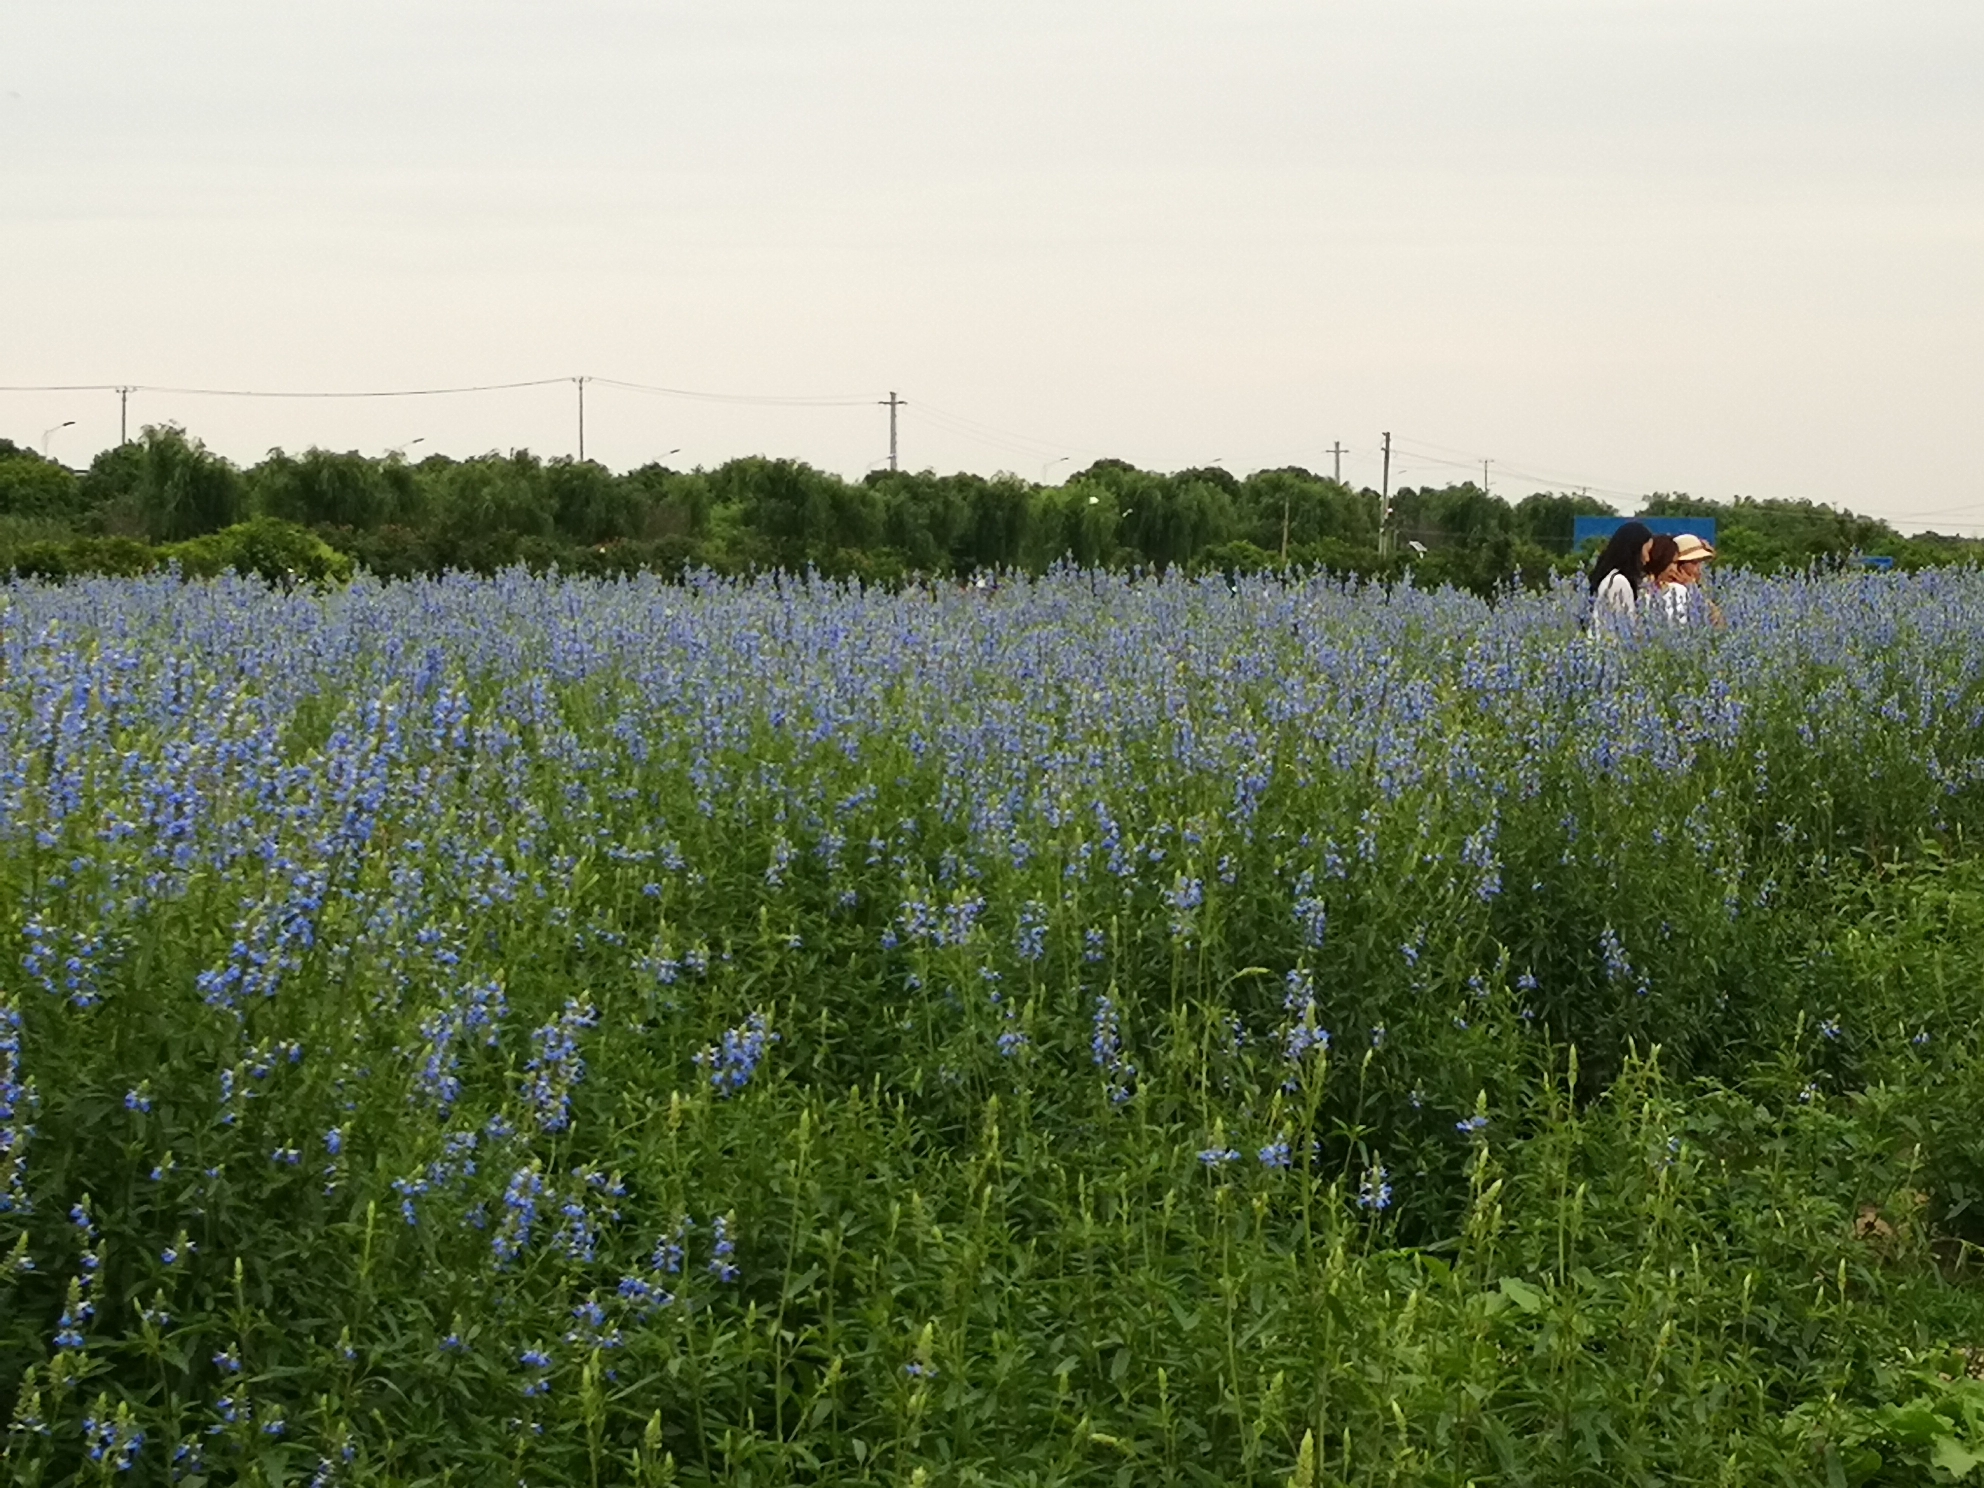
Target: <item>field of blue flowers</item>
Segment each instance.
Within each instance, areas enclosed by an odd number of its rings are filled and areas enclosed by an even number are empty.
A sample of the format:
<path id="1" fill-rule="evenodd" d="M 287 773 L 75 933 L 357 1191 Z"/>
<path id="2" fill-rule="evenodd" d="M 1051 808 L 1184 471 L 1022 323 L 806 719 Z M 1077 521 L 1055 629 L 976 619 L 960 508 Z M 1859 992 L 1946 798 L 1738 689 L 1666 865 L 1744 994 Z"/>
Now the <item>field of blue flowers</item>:
<path id="1" fill-rule="evenodd" d="M 1500 599 L 1303 581 L 1154 578 L 1067 570 L 987 588 L 864 590 L 807 580 L 568 582 L 514 574 L 281 594 L 247 581 L 132 580 L 0 587 L 0 1413 L 10 1483 L 352 1484 L 1908 1483 L 1957 1480 L 1984 1464 L 1984 1038 L 1984 574 L 1725 580 L 1727 626 L 1587 637 L 1572 590 Z"/>

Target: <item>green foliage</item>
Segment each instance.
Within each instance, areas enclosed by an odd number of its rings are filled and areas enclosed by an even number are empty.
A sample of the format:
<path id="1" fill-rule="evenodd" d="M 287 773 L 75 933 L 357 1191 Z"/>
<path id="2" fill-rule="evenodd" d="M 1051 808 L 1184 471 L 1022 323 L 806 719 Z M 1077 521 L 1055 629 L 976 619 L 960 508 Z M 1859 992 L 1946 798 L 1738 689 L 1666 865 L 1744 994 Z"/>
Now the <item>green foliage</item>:
<path id="1" fill-rule="evenodd" d="M 1402 489 L 1394 494 L 1392 505 L 1396 530 L 1402 538 L 1472 547 L 1511 534 L 1515 515 L 1507 503 L 1490 495 L 1471 482 L 1446 488 Z"/>
<path id="2" fill-rule="evenodd" d="M 1593 650 L 1539 598 L 1520 632 L 1471 599 L 1313 584 L 1128 583 L 1087 573 L 1044 595 L 934 584 L 891 598 L 815 584 L 373 586 L 282 596 L 230 582 L 11 594 L 0 602 L 0 726 L 11 791 L 0 863 L 0 1043 L 31 1205 L 0 1217 L 0 1459 L 11 1482 L 341 1482 L 1187 1484 L 1913 1483 L 1961 1480 L 1984 1454 L 1984 1303 L 1968 1248 L 1984 1222 L 1984 877 L 1976 786 L 1929 790 L 1937 760 L 1961 760 L 1981 683 L 1967 647 L 1920 639 L 1852 679 L 1869 701 L 1804 739 L 1832 648 L 1766 689 L 1717 671 L 1716 637 Z M 1536 654 L 1688 733 L 1690 785 L 1626 752 L 1586 777 L 1564 711 L 1514 712 Z M 1382 670 L 1374 706 L 1427 724 L 1450 774 L 1386 728 L 1343 756 L 1321 713 L 1274 711 Z M 267 518 L 181 546 L 273 577 L 308 535 Z M 1232 732 L 1258 780 L 1191 763 Z M 1031 801 L 1041 835 L 988 844 L 978 834 Z M 1889 717 L 1929 665 L 1941 712 Z M 1014 775 L 969 773 L 1015 729 Z M 925 673 L 1004 644 L 1018 665 Z M 1097 761 L 1093 788 L 1054 794 L 1079 756 Z M 1488 813 L 1499 892 L 1476 889 Z M 1617 974 L 1598 949 L 1616 929 L 1638 966 Z M 1261 564 L 1269 550 L 1234 539 L 1220 567 Z M 1841 589 L 1786 587 L 1825 616 Z M 1699 717 L 1736 689 L 1725 738 Z M 736 1075 L 756 1014 L 766 1040 Z"/>
<path id="3" fill-rule="evenodd" d="M 416 515 L 419 505 L 412 473 L 400 459 L 372 460 L 356 452 L 336 453 L 313 447 L 297 458 L 275 450 L 248 475 L 253 504 L 260 513 L 298 525 L 367 528 Z"/>
<path id="4" fill-rule="evenodd" d="M 1423 586 L 1447 585 L 1479 594 L 1489 594 L 1510 586 L 1536 588 L 1545 585 L 1553 575 L 1580 566 L 1574 561 L 1568 563 L 1542 547 L 1504 531 L 1497 531 L 1474 542 L 1437 548 L 1409 564 L 1415 582 Z"/>
<path id="5" fill-rule="evenodd" d="M 493 453 L 459 463 L 430 459 L 420 466 L 432 527 L 438 537 L 455 542 L 472 542 L 492 537 L 550 536 L 556 528 L 556 509 L 546 480 L 544 463 L 526 451 L 516 451 L 506 456 Z"/>
<path id="6" fill-rule="evenodd" d="M 276 449 L 244 475 L 170 425 L 98 456 L 80 478 L 7 441 L 0 450 L 0 518 L 15 515 L 62 523 L 72 532 L 182 541 L 257 513 L 316 529 L 326 542 L 382 576 L 401 577 L 459 569 L 489 574 L 511 564 L 570 572 L 622 572 L 651 553 L 663 573 L 807 568 L 850 577 L 963 576 L 990 571 L 1043 572 L 1055 563 L 1241 572 L 1267 553 L 1280 565 L 1397 580 L 1410 568 L 1419 584 L 1489 595 L 1513 583 L 1532 587 L 1569 568 L 1573 518 L 1612 510 L 1590 496 L 1534 492 L 1512 505 L 1471 483 L 1395 491 L 1391 531 L 1379 542 L 1380 497 L 1294 466 L 1237 477 L 1217 465 L 1161 474 L 1105 458 L 1051 488 L 1016 477 L 875 470 L 853 483 L 798 461 L 751 457 L 685 473 L 652 464 L 618 475 L 597 464 L 514 451 L 460 461 L 433 455 L 417 463 L 312 448 L 295 457 Z M 1928 535 L 1906 540 L 1885 524 L 1807 501 L 1708 500 L 1659 492 L 1643 503 L 1648 515 L 1694 515 L 1718 521 L 1721 564 L 1770 572 L 1841 566 L 1860 554 L 1889 556 L 1901 570 L 1984 560 L 1984 541 Z"/>
<path id="7" fill-rule="evenodd" d="M 640 534 L 643 509 L 638 485 L 618 480 L 598 462 L 559 459 L 551 461 L 544 469 L 545 492 L 558 533 L 577 543 L 593 545 Z"/>
<path id="8" fill-rule="evenodd" d="M 1073 476 L 1065 487 L 1071 498 L 1084 501 L 1091 496 L 1114 514 L 1115 540 L 1126 561 L 1164 567 L 1186 563 L 1201 549 L 1237 536 L 1237 511 L 1229 482 L 1218 482 L 1197 471 L 1172 478 L 1138 470 L 1120 461 L 1104 460 Z"/>
<path id="9" fill-rule="evenodd" d="M 966 473 L 942 478 L 932 473 L 874 471 L 864 479 L 882 506 L 882 534 L 888 545 L 904 555 L 911 566 L 930 573 L 949 572 L 955 565 L 957 552 L 973 510 L 975 493 L 983 479 Z"/>
<path id="10" fill-rule="evenodd" d="M 700 536 L 706 531 L 710 513 L 709 481 L 702 471 L 678 472 L 654 463 L 633 469 L 620 479 L 633 490 L 642 525 L 638 535 L 649 540 Z"/>
<path id="11" fill-rule="evenodd" d="M 880 514 L 872 488 L 851 485 L 799 461 L 749 457 L 728 462 L 709 477 L 712 501 L 735 510 L 739 523 L 766 542 L 774 563 L 795 570 L 836 548 L 860 548 L 872 544 L 881 532 Z"/>
<path id="12" fill-rule="evenodd" d="M 1295 467 L 1251 474 L 1240 488 L 1239 503 L 1247 518 L 1249 539 L 1264 549 L 1279 552 L 1285 516 L 1290 548 L 1331 541 L 1356 549 L 1376 550 L 1379 507 L 1375 494 L 1358 492 Z"/>
<path id="13" fill-rule="evenodd" d="M 1510 516 L 1514 530 L 1532 543 L 1556 554 L 1568 553 L 1572 549 L 1576 517 L 1587 515 L 1614 515 L 1611 506 L 1595 498 L 1557 493 L 1535 493 L 1517 502 Z"/>
<path id="14" fill-rule="evenodd" d="M 50 540 L 30 540 L 0 551 L 0 571 L 15 573 L 22 577 L 54 581 L 93 576 L 130 577 L 151 571 L 164 561 L 159 549 L 127 537 L 85 537 Z"/>
<path id="15" fill-rule="evenodd" d="M 1729 503 L 1702 500 L 1682 494 L 1655 493 L 1642 506 L 1647 515 L 1683 517 L 1704 516 L 1716 518 L 1718 560 L 1766 572 L 1794 571 L 1838 560 L 1854 554 L 1886 551 L 1896 540 L 1896 533 L 1884 523 L 1809 501 L 1776 500 L 1762 501 L 1740 497 Z"/>
<path id="16" fill-rule="evenodd" d="M 91 577 L 132 577 L 176 564 L 184 577 L 210 578 L 230 571 L 263 579 L 274 585 L 348 583 L 354 571 L 353 560 L 307 530 L 277 519 L 262 517 L 181 543 L 154 545 L 126 537 L 75 536 L 51 537 L 30 535 L 12 539 L 0 532 L 0 572 L 49 582 Z"/>
<path id="17" fill-rule="evenodd" d="M 1196 571 L 1241 575 L 1277 571 L 1281 565 L 1280 556 L 1266 551 L 1243 539 L 1213 545 L 1203 549 L 1196 557 L 1193 565 Z"/>
<path id="18" fill-rule="evenodd" d="M 1292 548 L 1290 554 L 1291 566 L 1298 571 L 1311 570 L 1328 574 L 1340 579 L 1357 579 L 1393 582 L 1403 575 L 1405 564 L 1401 558 L 1386 558 L 1373 547 L 1359 546 L 1340 539 L 1326 538 Z"/>
<path id="19" fill-rule="evenodd" d="M 0 517 L 32 517 L 53 518 L 74 517 L 79 503 L 79 484 L 74 473 L 60 464 L 43 459 L 32 452 L 10 447 L 10 451 L 0 452 Z"/>
<path id="20" fill-rule="evenodd" d="M 255 576 L 277 585 L 341 583 L 350 581 L 354 566 L 349 557 L 337 551 L 306 529 L 271 517 L 262 517 L 192 540 L 158 549 L 158 561 L 176 563 L 187 577 L 213 577 L 228 571 Z"/>
<path id="21" fill-rule="evenodd" d="M 82 483 L 84 499 L 98 510 L 98 519 L 111 531 L 162 542 L 178 541 L 215 531 L 240 519 L 245 505 L 244 482 L 235 468 L 175 425 L 146 426 L 138 442 L 99 455 Z"/>
<path id="22" fill-rule="evenodd" d="M 80 502 L 88 520 L 104 530 L 127 536 L 143 536 L 144 529 L 137 495 L 144 478 L 145 445 L 128 442 L 100 451 L 80 479 Z"/>

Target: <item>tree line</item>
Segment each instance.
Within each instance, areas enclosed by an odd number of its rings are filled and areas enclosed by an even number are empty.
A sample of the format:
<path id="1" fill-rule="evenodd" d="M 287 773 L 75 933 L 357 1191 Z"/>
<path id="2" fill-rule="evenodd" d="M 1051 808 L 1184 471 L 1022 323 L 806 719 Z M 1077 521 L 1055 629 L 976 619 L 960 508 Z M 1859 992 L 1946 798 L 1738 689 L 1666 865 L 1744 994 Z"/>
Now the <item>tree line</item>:
<path id="1" fill-rule="evenodd" d="M 462 459 L 281 449 L 243 469 L 177 426 L 159 425 L 75 471 L 0 438 L 0 572 L 139 571 L 176 545 L 205 565 L 224 560 L 235 529 L 251 523 L 262 552 L 292 547 L 338 569 L 358 565 L 384 577 L 526 565 L 575 572 L 806 569 L 873 580 L 1079 564 L 1252 571 L 1290 564 L 1384 577 L 1412 568 L 1418 581 L 1487 590 L 1512 581 L 1535 583 L 1580 561 L 1571 544 L 1574 518 L 1613 510 L 1589 496 L 1539 491 L 1512 502 L 1469 483 L 1392 492 L 1388 524 L 1380 495 L 1294 466 L 1239 477 L 1216 465 L 1160 474 L 1105 458 L 1052 487 L 1017 477 L 879 470 L 853 482 L 798 461 L 754 456 L 687 471 L 652 463 L 618 474 L 595 462 L 514 451 Z M 1714 517 L 1723 559 L 1770 570 L 1879 554 L 1904 567 L 1974 559 L 1977 543 L 1929 534 L 1906 539 L 1884 522 L 1804 501 L 1711 501 L 1672 493 L 1649 496 L 1642 514 Z"/>

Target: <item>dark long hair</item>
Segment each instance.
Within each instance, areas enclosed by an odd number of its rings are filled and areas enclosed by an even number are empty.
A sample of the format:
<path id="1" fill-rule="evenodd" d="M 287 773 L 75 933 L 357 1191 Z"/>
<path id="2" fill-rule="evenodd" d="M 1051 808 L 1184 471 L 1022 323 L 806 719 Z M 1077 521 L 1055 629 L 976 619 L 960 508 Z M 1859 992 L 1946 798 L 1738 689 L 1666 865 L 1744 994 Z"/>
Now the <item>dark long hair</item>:
<path id="1" fill-rule="evenodd" d="M 1589 592 L 1595 595 L 1604 580 L 1613 572 L 1624 574 L 1637 596 L 1643 576 L 1641 551 L 1654 535 L 1645 525 L 1637 521 L 1628 521 L 1618 528 L 1598 556 L 1589 574 Z"/>
<path id="2" fill-rule="evenodd" d="M 1679 548 L 1675 538 L 1666 534 L 1654 534 L 1647 549 L 1643 567 L 1643 578 L 1656 578 L 1674 564 Z"/>

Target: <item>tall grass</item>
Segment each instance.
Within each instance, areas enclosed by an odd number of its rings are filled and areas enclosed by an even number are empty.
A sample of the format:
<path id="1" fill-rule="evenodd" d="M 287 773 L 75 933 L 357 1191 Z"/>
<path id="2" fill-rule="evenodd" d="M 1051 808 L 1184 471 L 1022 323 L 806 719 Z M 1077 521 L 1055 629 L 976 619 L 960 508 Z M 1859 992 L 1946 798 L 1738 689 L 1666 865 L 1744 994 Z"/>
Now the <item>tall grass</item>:
<path id="1" fill-rule="evenodd" d="M 992 591 L 874 593 L 803 581 L 587 584 L 500 577 L 280 596 L 237 582 L 15 586 L 0 605 L 0 1258 L 0 1400 L 15 1481 L 1229 1483 L 1918 1481 L 1984 1444 L 1967 1378 L 1984 1334 L 1966 1243 L 1984 1187 L 1975 1049 L 1984 577 L 1731 582 L 1728 630 L 1586 638 L 1568 592 L 1485 605 L 1449 592 L 1141 579 L 1069 571 Z"/>

